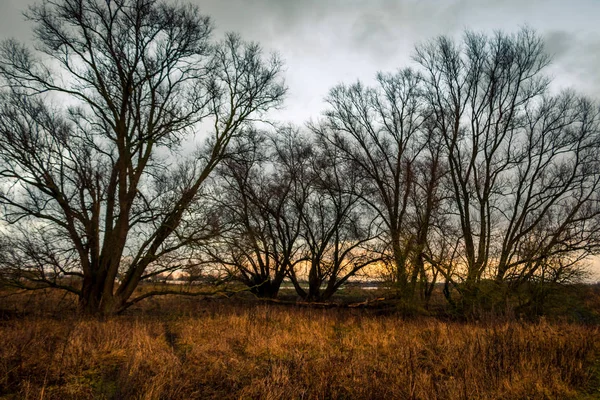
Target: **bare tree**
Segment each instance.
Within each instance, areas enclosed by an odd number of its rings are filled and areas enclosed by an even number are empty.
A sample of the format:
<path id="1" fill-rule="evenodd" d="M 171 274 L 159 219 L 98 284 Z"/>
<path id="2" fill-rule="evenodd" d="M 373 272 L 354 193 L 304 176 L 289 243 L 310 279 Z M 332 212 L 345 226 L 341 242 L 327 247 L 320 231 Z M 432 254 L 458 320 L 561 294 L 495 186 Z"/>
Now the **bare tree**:
<path id="1" fill-rule="evenodd" d="M 409 211 L 406 222 L 413 233 L 411 247 L 412 260 L 413 266 L 411 282 L 418 281 L 419 294 L 427 306 L 436 285 L 439 274 L 448 277 L 448 270 L 444 267 L 454 243 L 452 239 L 448 240 L 448 230 L 450 226 L 447 215 L 448 207 L 448 192 L 444 185 L 448 170 L 440 137 L 436 133 L 430 115 L 422 126 L 424 144 L 418 157 L 415 162 L 414 173 L 409 201 Z"/>
<path id="2" fill-rule="evenodd" d="M 220 189 L 218 197 L 225 230 L 221 235 L 204 247 L 209 259 L 223 266 L 229 275 L 238 278 L 259 297 L 276 297 L 280 287 L 289 270 L 300 261 L 300 217 L 298 211 L 302 209 L 307 196 L 307 191 L 301 178 L 303 164 L 312 150 L 311 146 L 294 139 L 298 132 L 290 126 L 278 129 L 271 138 L 257 133 L 252 137 L 244 138 L 236 144 L 241 148 L 236 157 L 226 160 L 218 170 L 218 177 L 215 183 Z M 284 142 L 291 146 L 285 148 Z"/>
<path id="3" fill-rule="evenodd" d="M 195 210 L 201 208 L 203 183 L 226 154 L 229 142 L 264 111 L 280 105 L 286 89 L 279 79 L 282 63 L 274 56 L 265 60 L 259 46 L 231 34 L 218 44 L 210 44 L 211 24 L 209 18 L 201 15 L 196 7 L 149 0 L 73 0 L 45 1 L 29 10 L 27 16 L 35 25 L 36 53 L 11 40 L 3 42 L 0 49 L 0 74 L 5 88 L 0 95 L 0 170 L 3 219 L 12 225 L 14 256 L 4 260 L 5 267 L 28 272 L 40 285 L 65 289 L 78 294 L 82 311 L 93 313 L 116 313 L 147 295 L 132 296 L 141 279 L 159 260 L 215 233 L 211 216 L 198 218 Z M 206 128 L 206 144 L 190 155 L 182 152 L 191 133 Z M 59 277 L 78 276 L 82 284 L 69 284 Z"/>
<path id="4" fill-rule="evenodd" d="M 378 88 L 365 88 L 360 82 L 349 86 L 339 85 L 332 89 L 326 100 L 330 107 L 321 123 L 312 126 L 313 131 L 325 141 L 336 147 L 344 154 L 343 158 L 352 164 L 353 168 L 360 172 L 368 188 L 362 196 L 384 223 L 387 240 L 394 263 L 397 284 L 401 295 L 410 298 L 413 294 L 418 274 L 413 273 L 414 260 L 415 230 L 409 228 L 408 223 L 418 158 L 426 143 L 423 126 L 426 115 L 421 98 L 421 76 L 410 68 L 391 74 L 377 74 Z M 427 232 L 422 232 L 420 237 L 425 237 Z M 424 229 L 429 225 L 423 224 Z"/>
<path id="5" fill-rule="evenodd" d="M 299 295 L 306 300 L 313 301 L 328 300 L 341 286 L 368 266 L 383 260 L 377 214 L 365 206 L 361 199 L 362 182 L 360 177 L 353 165 L 343 161 L 344 153 L 337 147 L 321 142 L 312 154 L 309 173 L 304 178 L 309 189 L 309 194 L 302 208 L 297 210 L 301 220 L 301 236 L 303 240 L 305 256 L 303 264 L 298 264 L 299 267 L 305 266 L 307 270 L 306 277 L 308 284 L 308 290 L 303 289 L 296 269 L 290 269 L 290 277 Z"/>
<path id="6" fill-rule="evenodd" d="M 597 104 L 568 92 L 557 95 L 549 94 L 549 79 L 542 73 L 549 62 L 541 38 L 528 28 L 514 35 L 499 33 L 489 36 L 467 32 L 462 43 L 458 44 L 443 36 L 418 47 L 415 58 L 424 69 L 425 98 L 435 124 L 435 133 L 441 137 L 448 168 L 448 185 L 451 195 L 451 212 L 458 249 L 454 263 L 463 283 L 462 292 L 466 298 L 477 297 L 477 283 L 483 278 L 495 278 L 497 282 L 529 280 L 557 257 L 566 259 L 583 257 L 598 250 L 599 241 L 598 218 L 600 207 L 598 200 L 600 139 L 599 110 Z"/>

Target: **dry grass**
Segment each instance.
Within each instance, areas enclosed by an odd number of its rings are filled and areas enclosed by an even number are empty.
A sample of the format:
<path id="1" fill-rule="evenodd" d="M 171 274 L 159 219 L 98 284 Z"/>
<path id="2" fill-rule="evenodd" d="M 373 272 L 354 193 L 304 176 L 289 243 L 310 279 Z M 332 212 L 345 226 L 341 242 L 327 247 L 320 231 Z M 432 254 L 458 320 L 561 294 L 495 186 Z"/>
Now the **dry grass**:
<path id="1" fill-rule="evenodd" d="M 226 398 L 287 399 L 448 399 L 593 398 L 600 394 L 594 387 L 597 383 L 600 335 L 599 328 L 567 324 L 504 322 L 480 324 L 445 322 L 431 318 L 406 320 L 395 316 L 376 316 L 360 310 L 318 310 L 255 304 L 243 305 L 227 302 L 186 302 L 165 299 L 148 304 L 145 309 L 104 321 L 31 315 L 0 322 L 0 398 L 12 399 L 129 398 L 154 399 Z"/>

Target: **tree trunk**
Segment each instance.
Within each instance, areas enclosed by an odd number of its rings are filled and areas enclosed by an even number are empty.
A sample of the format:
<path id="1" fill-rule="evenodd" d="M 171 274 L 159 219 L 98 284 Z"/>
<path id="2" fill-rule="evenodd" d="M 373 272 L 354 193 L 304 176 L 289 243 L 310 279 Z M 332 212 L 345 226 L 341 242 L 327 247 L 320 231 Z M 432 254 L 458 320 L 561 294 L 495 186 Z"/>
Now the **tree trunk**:
<path id="1" fill-rule="evenodd" d="M 114 315 L 124 310 L 126 299 L 105 292 L 106 278 L 99 277 L 101 278 L 84 277 L 83 284 L 79 298 L 79 312 L 84 315 L 95 316 L 101 316 Z"/>
<path id="2" fill-rule="evenodd" d="M 278 294 L 282 280 L 277 278 L 273 279 L 267 278 L 269 277 L 264 278 L 256 277 L 253 282 L 251 286 L 250 292 L 260 298 L 276 298 Z"/>
<path id="3" fill-rule="evenodd" d="M 317 271 L 318 267 L 318 261 L 312 263 L 311 268 L 309 272 L 308 281 L 309 288 L 308 289 L 308 293 L 305 299 L 307 301 L 320 301 L 320 290 L 322 282 Z"/>
<path id="4" fill-rule="evenodd" d="M 394 260 L 396 267 L 396 285 L 398 296 L 403 299 L 407 300 L 411 300 L 412 298 L 410 291 L 408 275 L 406 266 L 407 262 L 407 259 L 398 242 L 398 240 L 394 240 L 393 246 L 393 250 Z"/>
<path id="5" fill-rule="evenodd" d="M 81 291 L 79 295 L 79 304 L 78 304 L 80 313 L 88 315 L 93 315 L 98 314 L 99 309 L 102 298 L 103 287 L 102 287 L 91 277 L 86 276 L 83 280 L 83 283 Z"/>

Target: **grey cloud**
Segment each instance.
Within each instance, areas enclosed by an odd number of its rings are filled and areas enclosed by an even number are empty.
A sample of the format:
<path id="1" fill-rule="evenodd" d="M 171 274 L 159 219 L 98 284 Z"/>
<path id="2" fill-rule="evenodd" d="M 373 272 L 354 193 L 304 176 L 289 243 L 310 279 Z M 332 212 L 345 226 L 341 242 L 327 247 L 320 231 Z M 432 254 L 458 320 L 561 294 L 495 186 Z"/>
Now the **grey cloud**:
<path id="1" fill-rule="evenodd" d="M 583 34 L 579 32 L 560 30 L 551 30 L 544 33 L 545 47 L 547 52 L 552 58 L 552 72 L 556 81 L 563 87 L 572 87 L 585 94 L 598 98 L 600 93 L 600 32 Z"/>
<path id="2" fill-rule="evenodd" d="M 560 59 L 567 55 L 573 47 L 573 45 L 576 41 L 576 34 L 562 30 L 552 30 L 547 32 L 544 36 L 545 44 L 545 48 L 548 54 L 552 56 L 554 60 Z"/>
<path id="3" fill-rule="evenodd" d="M 34 0 L 17 1 L 19 0 L 2 0 L 0 3 L 0 38 L 14 37 L 20 40 L 27 40 L 31 38 L 31 28 L 29 24 L 24 21 L 23 11 L 27 9 L 28 5 L 33 4 Z"/>
<path id="4" fill-rule="evenodd" d="M 244 36 L 261 42 L 266 48 L 278 49 L 287 60 L 292 96 L 297 95 L 305 99 L 323 91 L 322 84 L 327 88 L 351 75 L 353 79 L 369 79 L 378 70 L 389 70 L 408 65 L 415 44 L 441 34 L 460 36 L 464 29 L 491 32 L 498 29 L 511 32 L 524 25 L 530 25 L 545 37 L 548 52 L 554 55 L 557 75 L 564 81 L 588 92 L 600 91 L 599 62 L 594 54 L 600 54 L 599 49 L 595 47 L 593 38 L 584 38 L 580 32 L 599 33 L 593 15 L 600 14 L 600 2 L 596 0 L 574 0 L 568 4 L 561 0 L 375 0 L 368 1 L 348 0 L 319 1 L 259 0 L 248 2 L 240 0 L 204 0 L 200 5 L 215 21 L 219 29 L 240 31 Z"/>
<path id="5" fill-rule="evenodd" d="M 404 60 L 409 57 L 415 44 L 422 41 L 441 34 L 458 35 L 465 29 L 492 30 L 506 28 L 502 25 L 515 18 L 524 7 L 522 0 L 511 0 L 502 2 L 491 0 L 462 0 L 450 1 L 428 0 L 377 0 L 343 8 L 339 17 L 353 21 L 345 35 L 345 44 L 350 51 L 358 52 L 376 61 L 388 58 L 396 52 L 404 52 Z M 526 8 L 534 8 L 541 0 L 526 1 Z M 527 21 L 518 21 L 510 23 L 512 29 Z M 501 23 L 490 24 L 490 19 L 501 21 Z M 504 18 L 498 18 L 501 14 Z"/>
<path id="6" fill-rule="evenodd" d="M 575 77 L 577 89 L 588 95 L 592 96 L 596 98 L 600 98 L 600 34 L 595 35 L 587 35 L 583 37 L 577 37 L 571 42 L 569 51 L 556 62 L 563 66 L 565 72 Z"/>
<path id="7" fill-rule="evenodd" d="M 600 52 L 600 33 L 595 16 L 600 15 L 600 0 L 573 0 L 567 4 L 562 0 L 271 0 L 166 0 L 171 1 L 190 1 L 198 5 L 203 12 L 213 17 L 219 35 L 226 31 L 238 31 L 244 38 L 260 42 L 266 50 L 277 50 L 287 62 L 287 79 L 290 85 L 289 108 L 308 110 L 303 104 L 313 104 L 329 87 L 340 81 L 372 78 L 377 70 L 391 70 L 408 65 L 415 44 L 441 34 L 459 36 L 464 29 L 489 32 L 499 29 L 511 32 L 528 23 L 546 37 L 547 50 L 555 56 L 556 73 L 569 83 L 585 82 L 585 91 L 600 91 L 600 61 L 597 56 Z M 18 10 L 35 0 L 0 0 L 0 35 L 5 37 L 15 33 L 20 37 L 30 35 L 29 27 L 23 24 Z"/>

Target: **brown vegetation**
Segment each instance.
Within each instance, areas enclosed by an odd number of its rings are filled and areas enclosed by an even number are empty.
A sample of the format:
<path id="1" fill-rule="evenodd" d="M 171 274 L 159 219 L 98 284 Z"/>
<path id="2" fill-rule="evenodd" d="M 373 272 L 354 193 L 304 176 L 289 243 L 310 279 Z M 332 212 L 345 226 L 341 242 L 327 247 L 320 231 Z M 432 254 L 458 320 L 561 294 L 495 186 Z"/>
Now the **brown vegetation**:
<path id="1" fill-rule="evenodd" d="M 62 305 L 47 299 L 41 303 L 29 294 L 28 315 L 4 314 L 5 321 L 0 322 L 0 399 L 30 398 L 59 399 L 82 398 L 129 398 L 162 399 L 216 398 L 307 399 L 345 398 L 444 399 L 592 398 L 598 394 L 600 330 L 596 327 L 557 322 L 492 321 L 475 323 L 446 322 L 432 318 L 404 319 L 396 315 L 379 315 L 369 309 L 311 309 L 233 300 L 208 300 L 167 298 L 151 300 L 125 315 L 102 320 L 59 317 L 56 311 L 71 300 L 64 299 Z M 13 307 L 25 298 L 3 298 L 5 307 Z"/>

